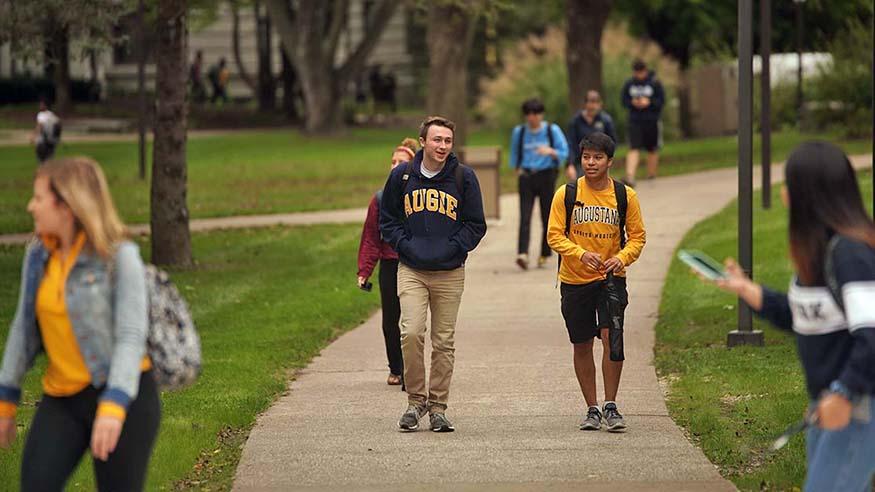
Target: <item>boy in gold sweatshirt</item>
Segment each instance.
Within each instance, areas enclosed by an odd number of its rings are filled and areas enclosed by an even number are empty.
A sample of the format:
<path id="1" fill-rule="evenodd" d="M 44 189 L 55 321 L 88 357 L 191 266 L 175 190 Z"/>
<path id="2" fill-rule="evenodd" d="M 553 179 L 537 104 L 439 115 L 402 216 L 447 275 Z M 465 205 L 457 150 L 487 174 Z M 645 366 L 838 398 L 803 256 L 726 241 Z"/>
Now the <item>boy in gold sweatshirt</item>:
<path id="1" fill-rule="evenodd" d="M 574 369 L 588 407 L 587 414 L 580 426 L 580 430 L 599 430 L 604 422 L 608 431 L 623 432 L 626 425 L 615 404 L 623 362 L 609 360 L 608 331 L 610 322 L 604 297 L 604 286 L 607 273 L 614 272 L 614 282 L 620 296 L 623 311 L 628 303 L 625 268 L 640 256 L 646 237 L 638 199 L 633 189 L 611 179 L 608 172 L 613 164 L 615 144 L 605 133 L 595 132 L 584 138 L 579 144 L 583 176 L 574 183 L 560 187 L 555 194 L 552 202 L 547 237 L 550 247 L 562 256 L 559 273 L 562 312 L 574 351 Z M 602 369 L 604 379 L 605 403 L 601 411 L 598 405 L 593 350 L 593 337 L 600 338 L 604 346 Z M 566 199 L 566 191 L 576 194 L 574 200 Z M 566 203 L 573 203 L 571 213 L 567 214 Z"/>

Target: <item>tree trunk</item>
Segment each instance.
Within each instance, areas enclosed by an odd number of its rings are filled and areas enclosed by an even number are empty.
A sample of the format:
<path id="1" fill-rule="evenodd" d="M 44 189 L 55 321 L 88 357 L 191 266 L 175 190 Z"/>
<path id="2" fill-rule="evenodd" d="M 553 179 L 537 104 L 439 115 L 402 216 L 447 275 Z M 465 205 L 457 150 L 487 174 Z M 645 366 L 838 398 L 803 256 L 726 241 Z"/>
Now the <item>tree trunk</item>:
<path id="1" fill-rule="evenodd" d="M 261 14 L 260 2 L 256 1 L 254 7 L 256 26 L 258 61 L 258 103 L 260 111 L 272 111 L 276 106 L 276 82 L 272 70 L 272 40 L 271 25 L 269 17 Z"/>
<path id="2" fill-rule="evenodd" d="M 288 0 L 265 0 L 271 20 L 295 68 L 301 87 L 305 108 L 305 129 L 313 133 L 331 133 L 342 127 L 342 99 L 351 80 L 355 80 L 364 69 L 366 61 L 395 11 L 401 3 L 396 0 L 382 0 L 371 9 L 362 40 L 353 48 L 339 67 L 335 65 L 339 41 L 346 25 L 349 0 L 336 0 L 332 2 L 296 2 L 293 15 Z"/>
<path id="3" fill-rule="evenodd" d="M 230 0 L 229 5 L 232 18 L 232 50 L 238 74 L 240 77 L 253 93 L 258 93 L 258 87 L 243 63 L 240 51 L 239 18 L 239 8 L 236 0 Z M 257 14 L 256 21 L 257 23 Z"/>
<path id="4" fill-rule="evenodd" d="M 311 133 L 326 134 L 335 132 L 342 126 L 341 103 L 343 81 L 332 76 L 331 67 L 311 65 L 306 69 L 298 70 L 299 79 L 304 98 L 305 105 L 307 109 L 305 117 L 305 130 Z"/>
<path id="5" fill-rule="evenodd" d="M 604 27 L 612 7 L 613 0 L 567 0 L 566 7 L 568 23 L 566 34 L 567 41 L 566 52 L 566 60 L 569 84 L 569 101 L 570 107 L 574 112 L 583 108 L 587 90 L 594 90 L 602 92 L 602 62 L 601 41 Z"/>
<path id="6" fill-rule="evenodd" d="M 429 115 L 438 115 L 451 119 L 455 124 L 454 146 L 457 152 L 461 150 L 465 143 L 467 134 L 467 102 L 468 56 L 471 47 L 478 14 L 476 5 L 461 5 L 455 2 L 441 1 L 432 1 L 429 5 L 426 39 L 428 44 L 429 66 L 428 88 L 426 100 L 426 107 Z"/>
<path id="7" fill-rule="evenodd" d="M 49 60 L 48 64 L 51 77 L 53 81 L 55 95 L 54 100 L 54 110 L 61 115 L 67 114 L 71 106 L 71 93 L 69 67 L 69 34 L 67 28 L 53 23 L 50 31 L 47 49 Z"/>
<path id="8" fill-rule="evenodd" d="M 186 0 L 159 0 L 157 23 L 157 56 L 156 91 L 157 105 L 153 153 L 151 195 L 152 262 L 161 265 L 190 266 L 192 262 L 188 212 L 186 200 L 187 192 L 186 144 L 187 106 L 186 94 L 187 50 Z"/>
<path id="9" fill-rule="evenodd" d="M 679 77 L 677 91 L 679 105 L 678 112 L 679 126 L 683 138 L 690 138 L 693 132 L 692 127 L 692 113 L 689 84 L 689 74 L 688 67 L 681 66 L 679 72 Z"/>
<path id="10" fill-rule="evenodd" d="M 282 66 L 283 99 L 282 103 L 284 112 L 289 120 L 297 123 L 302 120 L 302 116 L 299 111 L 297 103 L 298 99 L 298 88 L 297 75 L 293 65 L 289 59 L 283 46 L 281 50 Z"/>

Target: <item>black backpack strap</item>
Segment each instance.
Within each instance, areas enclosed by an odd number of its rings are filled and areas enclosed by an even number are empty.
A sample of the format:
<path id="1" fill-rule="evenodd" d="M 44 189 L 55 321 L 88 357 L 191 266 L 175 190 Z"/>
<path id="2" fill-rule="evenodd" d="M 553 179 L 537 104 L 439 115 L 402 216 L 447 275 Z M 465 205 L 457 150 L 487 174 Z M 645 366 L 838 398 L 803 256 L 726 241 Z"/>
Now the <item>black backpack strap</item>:
<path id="1" fill-rule="evenodd" d="M 620 249 L 623 249 L 626 244 L 626 234 L 625 227 L 628 204 L 628 200 L 625 185 L 621 181 L 613 180 L 615 195 L 617 203 L 619 219 Z"/>
<path id="2" fill-rule="evenodd" d="M 554 124 L 548 122 L 547 127 L 547 131 L 549 143 L 550 148 L 555 149 L 555 145 L 554 141 L 553 130 Z M 558 168 L 559 162 L 559 158 L 553 158 L 555 164 Z"/>
<path id="3" fill-rule="evenodd" d="M 565 196 L 564 200 L 565 206 L 565 224 L 564 233 L 567 238 L 570 235 L 571 219 L 574 207 L 576 203 L 577 187 L 577 181 L 566 183 L 565 188 Z"/>
<path id="4" fill-rule="evenodd" d="M 459 195 L 458 203 L 457 207 L 461 209 L 464 196 L 464 170 L 465 166 L 459 162 L 455 168 L 454 175 L 455 182 Z"/>
<path id="5" fill-rule="evenodd" d="M 575 206 L 578 202 L 576 201 L 577 195 L 577 181 L 565 183 L 565 195 L 564 199 L 565 211 L 565 222 L 564 233 L 566 237 L 569 237 L 573 211 Z M 557 273 L 561 268 L 562 256 L 558 254 L 557 269 Z"/>
<path id="6" fill-rule="evenodd" d="M 827 244 L 824 259 L 824 278 L 827 286 L 834 300 L 842 312 L 844 312 L 844 306 L 839 284 L 835 275 L 833 258 L 835 253 L 835 249 L 839 240 L 839 234 L 834 234 Z"/>
<path id="7" fill-rule="evenodd" d="M 523 144 L 525 129 L 525 125 L 518 125 L 517 128 L 519 128 L 519 137 L 516 143 L 516 157 L 517 155 L 516 163 L 516 167 L 520 168 L 522 163 L 524 146 Z"/>

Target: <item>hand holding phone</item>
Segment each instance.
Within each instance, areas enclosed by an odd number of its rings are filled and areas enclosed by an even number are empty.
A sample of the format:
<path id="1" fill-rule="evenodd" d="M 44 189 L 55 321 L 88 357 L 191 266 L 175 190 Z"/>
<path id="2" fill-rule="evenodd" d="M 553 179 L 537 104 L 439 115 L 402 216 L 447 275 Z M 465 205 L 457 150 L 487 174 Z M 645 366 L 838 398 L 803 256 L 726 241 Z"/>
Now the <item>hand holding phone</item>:
<path id="1" fill-rule="evenodd" d="M 723 280 L 727 278 L 726 272 L 721 264 L 703 252 L 695 250 L 680 250 L 677 257 L 680 259 L 694 270 L 705 278 L 712 281 Z"/>

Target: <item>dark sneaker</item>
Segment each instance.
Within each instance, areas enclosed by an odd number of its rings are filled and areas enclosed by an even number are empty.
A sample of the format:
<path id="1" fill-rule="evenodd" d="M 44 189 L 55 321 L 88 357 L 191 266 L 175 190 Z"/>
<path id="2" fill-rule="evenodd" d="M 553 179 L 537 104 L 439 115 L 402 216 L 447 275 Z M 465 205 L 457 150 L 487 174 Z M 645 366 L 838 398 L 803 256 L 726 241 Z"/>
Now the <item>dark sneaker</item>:
<path id="1" fill-rule="evenodd" d="M 580 426 L 580 430 L 599 430 L 601 427 L 601 423 L 602 417 L 601 413 L 597 407 L 590 407 L 588 410 L 587 415 L 583 421 Z"/>
<path id="2" fill-rule="evenodd" d="M 419 427 L 419 421 L 425 413 L 425 408 L 410 404 L 405 412 L 401 417 L 398 423 L 399 429 L 403 431 L 416 431 Z"/>
<path id="3" fill-rule="evenodd" d="M 443 413 L 432 413 L 430 416 L 430 424 L 432 432 L 453 432 L 455 429 Z"/>
<path id="4" fill-rule="evenodd" d="M 609 432 L 624 432 L 626 429 L 626 425 L 622 416 L 618 411 L 615 403 L 609 403 L 604 406 L 604 417 L 606 428 Z"/>

